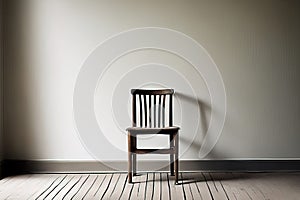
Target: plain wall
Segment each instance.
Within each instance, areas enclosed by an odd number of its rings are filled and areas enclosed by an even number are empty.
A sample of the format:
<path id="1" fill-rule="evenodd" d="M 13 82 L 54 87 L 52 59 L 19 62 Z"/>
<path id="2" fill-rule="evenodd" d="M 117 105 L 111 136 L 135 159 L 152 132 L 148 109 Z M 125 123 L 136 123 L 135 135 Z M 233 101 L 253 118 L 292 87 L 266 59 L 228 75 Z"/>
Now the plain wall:
<path id="1" fill-rule="evenodd" d="M 300 7 L 297 1 L 148 1 L 111 1 L 25 0 L 27 1 L 7 0 L 5 4 L 6 17 L 5 30 L 4 109 L 5 159 L 16 159 L 89 160 L 93 158 L 83 145 L 77 132 L 73 117 L 73 93 L 77 77 L 82 65 L 89 55 L 102 41 L 119 32 L 139 27 L 162 27 L 176 30 L 185 33 L 194 39 L 206 49 L 218 67 L 223 78 L 227 97 L 227 114 L 224 128 L 216 145 L 212 151 L 206 158 L 215 159 L 292 159 L 300 157 L 299 143 L 300 139 L 300 89 L 300 39 Z M 187 80 L 193 73 L 190 67 L 175 56 L 155 51 L 140 51 L 124 57 L 114 64 L 115 72 L 129 64 L 140 64 L 152 61 L 165 62 L 182 72 L 187 71 Z M 184 122 L 192 125 L 182 127 L 180 140 L 182 159 L 199 159 L 198 153 L 207 124 L 207 119 L 204 124 L 199 122 Z M 208 118 L 210 110 L 209 92 L 200 76 L 198 79 L 190 79 L 193 88 L 198 91 L 199 98 L 208 107 L 200 117 Z M 99 140 L 99 148 L 103 153 L 102 160 L 126 160 L 126 154 L 112 155 L 107 156 L 106 152 L 111 152 L 115 148 L 107 146 L 103 147 Z M 120 133 L 120 137 L 115 137 L 115 142 L 126 150 L 126 137 Z M 100 106 L 95 111 L 99 121 L 104 120 Z M 108 74 L 107 81 L 121 80 L 121 78 Z M 95 98 L 102 99 L 102 91 L 96 91 Z M 196 135 L 193 136 L 195 123 L 200 127 Z M 181 89 L 181 82 L 175 83 L 172 87 Z M 189 115 L 182 113 L 181 118 L 189 120 Z M 183 102 L 187 100 L 178 96 L 176 98 Z M 181 110 L 185 111 L 190 108 L 182 107 Z M 174 122 L 180 122 L 178 115 Z M 145 76 L 142 71 L 140 77 Z M 109 90 L 108 83 L 105 87 Z M 179 91 L 185 95 L 185 91 Z"/>

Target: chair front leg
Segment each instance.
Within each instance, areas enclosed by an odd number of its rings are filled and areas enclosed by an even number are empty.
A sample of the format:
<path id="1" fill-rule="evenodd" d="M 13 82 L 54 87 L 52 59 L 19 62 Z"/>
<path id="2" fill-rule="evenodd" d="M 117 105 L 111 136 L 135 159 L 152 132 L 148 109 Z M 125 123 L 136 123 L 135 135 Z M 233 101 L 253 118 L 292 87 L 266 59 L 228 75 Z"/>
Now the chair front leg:
<path id="1" fill-rule="evenodd" d="M 132 183 L 132 169 L 133 171 L 132 166 L 132 137 L 129 131 L 128 134 L 128 183 Z"/>
<path id="2" fill-rule="evenodd" d="M 133 159 L 133 176 L 136 176 L 137 175 L 136 171 L 137 167 L 137 156 L 135 152 L 137 144 L 137 138 L 136 136 L 132 136 L 132 149 L 133 155 L 132 153 Z"/>

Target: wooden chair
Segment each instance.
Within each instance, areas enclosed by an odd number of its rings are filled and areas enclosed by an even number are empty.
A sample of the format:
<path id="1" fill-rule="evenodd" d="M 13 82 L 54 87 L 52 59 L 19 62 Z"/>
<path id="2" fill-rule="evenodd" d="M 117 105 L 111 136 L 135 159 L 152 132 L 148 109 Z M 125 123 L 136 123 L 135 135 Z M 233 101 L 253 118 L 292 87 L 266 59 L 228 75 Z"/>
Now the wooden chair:
<path id="1" fill-rule="evenodd" d="M 178 151 L 179 147 L 178 136 L 179 127 L 173 126 L 173 99 L 174 89 L 161 89 L 157 90 L 143 89 L 131 89 L 132 99 L 132 127 L 127 128 L 128 134 L 128 182 L 132 184 L 132 178 L 136 173 L 136 154 L 170 154 L 170 171 L 172 176 L 176 175 L 175 176 L 175 184 L 179 183 L 178 182 Z M 137 136 L 146 134 L 160 134 L 169 135 L 169 148 L 159 149 L 137 149 Z M 168 102 L 168 106 L 166 106 L 166 101 Z M 175 162 L 175 170 L 174 167 L 174 160 Z"/>

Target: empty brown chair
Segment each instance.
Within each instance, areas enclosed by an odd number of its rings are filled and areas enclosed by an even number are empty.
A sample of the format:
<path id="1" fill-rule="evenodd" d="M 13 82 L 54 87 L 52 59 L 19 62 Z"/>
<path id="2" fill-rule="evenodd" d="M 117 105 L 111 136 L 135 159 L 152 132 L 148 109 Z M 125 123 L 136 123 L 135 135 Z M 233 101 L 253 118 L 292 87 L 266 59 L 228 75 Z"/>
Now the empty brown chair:
<path id="1" fill-rule="evenodd" d="M 179 183 L 178 182 L 178 159 L 179 141 L 178 135 L 179 127 L 173 126 L 173 99 L 174 89 L 159 89 L 155 90 L 145 89 L 131 89 L 132 99 L 132 127 L 127 128 L 128 134 L 128 182 L 132 184 L 132 178 L 136 173 L 136 154 L 170 154 L 170 172 L 173 177 L 175 174 L 175 184 Z M 137 147 L 137 136 L 146 134 L 160 134 L 169 135 L 169 148 L 159 149 L 147 149 L 143 148 L 139 149 Z M 175 161 L 175 167 L 173 166 Z"/>

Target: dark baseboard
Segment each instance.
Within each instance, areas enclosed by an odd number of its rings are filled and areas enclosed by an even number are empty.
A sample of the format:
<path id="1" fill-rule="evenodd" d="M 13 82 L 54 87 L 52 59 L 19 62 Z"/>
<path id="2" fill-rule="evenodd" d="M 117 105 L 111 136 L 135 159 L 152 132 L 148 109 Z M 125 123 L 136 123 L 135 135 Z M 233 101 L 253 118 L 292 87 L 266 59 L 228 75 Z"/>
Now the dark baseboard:
<path id="1" fill-rule="evenodd" d="M 0 160 L 0 180 L 3 176 L 3 160 Z"/>
<path id="2" fill-rule="evenodd" d="M 112 172 L 118 171 L 125 172 L 127 171 L 127 161 L 111 161 L 107 162 L 91 161 L 65 161 L 23 160 L 4 160 L 2 163 L 2 171 L 3 176 L 6 176 L 18 174 L 33 173 L 89 173 Z M 239 171 L 256 172 L 260 171 L 264 172 L 275 171 L 300 171 L 300 160 L 180 160 L 180 171 Z M 138 161 L 138 171 L 153 171 L 153 169 L 159 169 L 159 171 L 168 171 L 168 165 L 167 161 Z M 161 168 L 159 166 L 167 166 Z"/>

